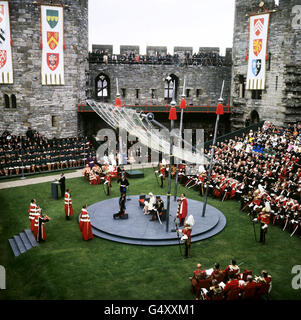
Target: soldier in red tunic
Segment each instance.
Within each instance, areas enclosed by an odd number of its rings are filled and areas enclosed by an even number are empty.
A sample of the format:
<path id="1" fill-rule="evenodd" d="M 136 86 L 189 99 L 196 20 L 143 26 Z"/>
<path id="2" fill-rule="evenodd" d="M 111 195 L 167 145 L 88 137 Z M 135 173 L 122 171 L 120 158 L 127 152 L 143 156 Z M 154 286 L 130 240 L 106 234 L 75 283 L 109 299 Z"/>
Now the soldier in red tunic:
<path id="1" fill-rule="evenodd" d="M 70 189 L 66 189 L 68 190 L 65 193 L 65 214 L 66 220 L 69 220 L 71 215 L 72 217 L 73 215 L 72 198 L 71 199 Z"/>
<path id="2" fill-rule="evenodd" d="M 189 258 L 189 253 L 191 245 L 191 236 L 192 228 L 189 223 L 187 223 L 186 221 L 185 226 L 182 230 L 177 230 L 183 234 L 181 240 L 184 241 L 185 247 L 185 258 Z"/>
<path id="3" fill-rule="evenodd" d="M 159 175 L 161 182 L 161 183 L 160 187 L 163 188 L 163 184 L 165 179 L 166 174 L 166 170 L 164 165 L 161 165 L 160 169 L 159 170 Z"/>
<path id="4" fill-rule="evenodd" d="M 262 244 L 265 244 L 266 239 L 266 235 L 270 219 L 270 215 L 269 212 L 263 211 L 267 208 L 264 208 L 260 215 L 252 221 L 255 221 L 253 222 L 260 221 L 260 242 L 262 242 Z"/>

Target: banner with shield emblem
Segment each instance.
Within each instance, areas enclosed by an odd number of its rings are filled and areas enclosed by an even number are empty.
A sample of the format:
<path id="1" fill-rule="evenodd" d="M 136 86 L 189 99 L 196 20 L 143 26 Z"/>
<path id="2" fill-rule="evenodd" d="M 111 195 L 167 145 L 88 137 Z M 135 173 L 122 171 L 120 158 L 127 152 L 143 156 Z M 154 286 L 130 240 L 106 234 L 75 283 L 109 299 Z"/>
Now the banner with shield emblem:
<path id="1" fill-rule="evenodd" d="M 249 51 L 248 56 L 249 60 L 248 63 L 247 82 L 246 89 L 251 90 L 265 90 L 266 68 L 266 62 L 268 39 L 269 25 L 269 21 L 270 13 L 262 13 L 264 14 L 251 15 L 249 19 Z"/>
<path id="2" fill-rule="evenodd" d="M 42 81 L 42 85 L 64 85 L 64 24 L 64 14 L 63 7 L 61 6 L 41 5 L 41 37 L 42 59 L 42 66 L 41 71 Z"/>
<path id="3" fill-rule="evenodd" d="M 10 28 L 9 1 L 0 1 L 0 84 L 13 84 L 13 71 L 12 56 L 12 52 L 11 48 L 12 44 Z"/>

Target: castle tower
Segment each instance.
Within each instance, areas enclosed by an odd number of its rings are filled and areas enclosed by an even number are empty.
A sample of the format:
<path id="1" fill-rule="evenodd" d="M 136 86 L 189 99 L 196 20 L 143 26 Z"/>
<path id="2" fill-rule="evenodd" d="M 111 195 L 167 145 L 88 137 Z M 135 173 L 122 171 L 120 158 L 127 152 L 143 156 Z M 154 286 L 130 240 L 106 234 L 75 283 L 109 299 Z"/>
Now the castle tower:
<path id="1" fill-rule="evenodd" d="M 86 78 L 88 70 L 88 0 L 70 1 L 72 0 L 54 1 L 52 3 L 60 3 L 64 6 L 63 23 L 65 49 L 64 54 L 64 85 L 42 85 L 41 72 L 42 53 L 41 44 L 41 19 L 39 1 L 25 0 L 10 0 L 9 5 L 11 34 L 12 40 L 12 55 L 14 84 L 0 84 L 0 131 L 7 129 L 16 134 L 24 134 L 29 126 L 48 137 L 60 137 L 75 136 L 78 132 L 77 104 L 85 100 L 86 86 Z M 52 2 L 46 0 L 40 3 L 48 5 Z"/>
<path id="2" fill-rule="evenodd" d="M 301 66 L 301 52 L 300 48 L 301 30 L 300 21 L 298 17 L 301 13 L 301 6 L 300 1 L 294 0 L 281 0 L 277 1 L 269 0 L 264 1 L 263 7 L 259 7 L 260 1 L 236 0 L 235 11 L 235 17 L 233 39 L 233 58 L 232 81 L 231 90 L 233 110 L 232 119 L 232 127 L 235 128 L 243 127 L 247 124 L 263 120 L 268 120 L 278 125 L 301 120 L 301 104 L 300 100 L 301 96 L 300 92 L 301 88 L 300 70 Z M 270 11 L 270 17 L 267 52 L 266 59 L 266 84 L 264 90 L 246 90 L 246 81 L 248 66 L 248 62 L 245 57 L 248 52 L 249 26 L 249 15 L 258 12 L 265 12 Z"/>

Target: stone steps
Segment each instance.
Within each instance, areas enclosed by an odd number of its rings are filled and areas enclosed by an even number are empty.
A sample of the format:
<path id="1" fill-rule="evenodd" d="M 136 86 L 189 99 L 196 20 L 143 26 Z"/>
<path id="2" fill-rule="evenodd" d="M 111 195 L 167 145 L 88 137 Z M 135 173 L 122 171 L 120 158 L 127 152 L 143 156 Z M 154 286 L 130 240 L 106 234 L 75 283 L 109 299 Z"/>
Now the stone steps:
<path id="1" fill-rule="evenodd" d="M 9 239 L 8 240 L 11 248 L 15 257 L 19 256 L 19 255 L 24 253 L 34 247 L 38 246 L 38 244 L 33 235 L 31 231 L 32 230 L 27 229 L 22 232 L 18 234 L 20 235 L 16 235 Z"/>

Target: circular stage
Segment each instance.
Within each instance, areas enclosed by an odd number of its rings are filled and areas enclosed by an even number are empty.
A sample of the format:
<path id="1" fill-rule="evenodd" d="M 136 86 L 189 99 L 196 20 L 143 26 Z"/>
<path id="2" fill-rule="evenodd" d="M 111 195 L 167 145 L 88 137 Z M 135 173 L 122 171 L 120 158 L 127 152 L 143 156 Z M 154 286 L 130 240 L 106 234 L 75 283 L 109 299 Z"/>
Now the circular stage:
<path id="1" fill-rule="evenodd" d="M 175 245 L 179 243 L 177 233 L 172 231 L 175 227 L 174 220 L 176 215 L 178 203 L 171 196 L 170 203 L 169 232 L 166 232 L 166 220 L 161 223 L 158 220 L 150 221 L 152 215 L 144 215 L 143 209 L 139 204 L 139 195 L 127 197 L 126 206 L 126 212 L 128 215 L 128 219 L 113 219 L 113 214 L 119 212 L 119 198 L 113 198 L 98 202 L 88 207 L 92 228 L 93 234 L 98 237 L 113 241 L 130 244 L 159 246 L 164 245 Z M 223 230 L 226 224 L 226 218 L 219 210 L 207 204 L 206 211 L 206 216 L 202 218 L 202 213 L 203 203 L 192 199 L 188 199 L 188 215 L 192 214 L 195 220 L 195 224 L 192 229 L 192 242 L 203 240 L 213 236 Z M 167 204 L 167 196 L 161 196 L 166 208 Z"/>

